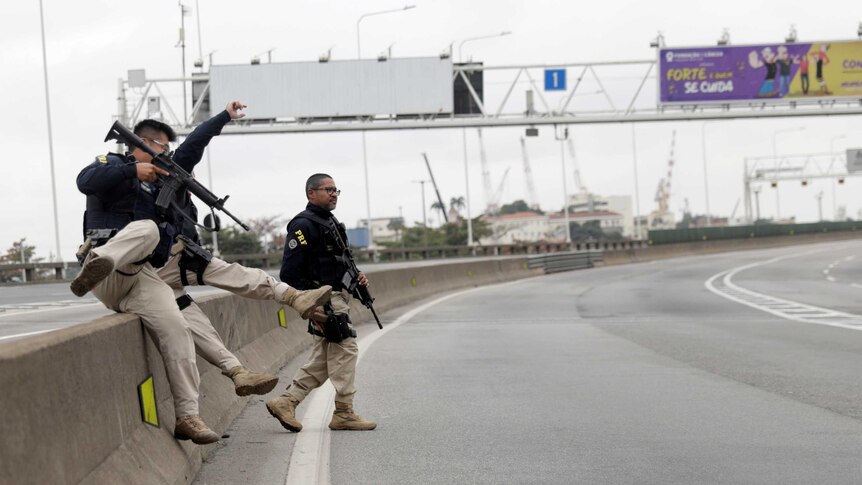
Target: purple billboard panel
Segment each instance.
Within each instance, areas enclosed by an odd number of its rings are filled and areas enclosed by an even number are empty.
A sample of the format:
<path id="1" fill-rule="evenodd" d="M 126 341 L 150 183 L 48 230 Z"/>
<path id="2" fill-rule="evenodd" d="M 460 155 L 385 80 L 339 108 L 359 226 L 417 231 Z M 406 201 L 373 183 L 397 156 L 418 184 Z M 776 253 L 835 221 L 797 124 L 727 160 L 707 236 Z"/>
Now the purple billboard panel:
<path id="1" fill-rule="evenodd" d="M 704 47 L 700 48 L 664 48 L 659 51 L 659 104 L 704 103 L 726 103 L 744 101 L 789 101 L 821 97 L 862 97 L 862 41 L 826 42 Z"/>

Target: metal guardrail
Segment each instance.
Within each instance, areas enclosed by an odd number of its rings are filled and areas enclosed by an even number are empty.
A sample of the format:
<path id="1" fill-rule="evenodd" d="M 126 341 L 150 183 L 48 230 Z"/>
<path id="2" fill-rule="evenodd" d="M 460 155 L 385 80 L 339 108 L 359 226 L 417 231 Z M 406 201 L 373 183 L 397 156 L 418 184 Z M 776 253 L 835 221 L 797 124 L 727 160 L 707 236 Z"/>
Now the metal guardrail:
<path id="1" fill-rule="evenodd" d="M 528 259 L 528 267 L 532 269 L 538 268 L 542 268 L 545 274 L 561 272 L 582 269 L 592 268 L 595 262 L 602 262 L 604 253 L 600 250 L 591 250 L 589 251 L 572 251 L 529 256 Z"/>
<path id="2" fill-rule="evenodd" d="M 403 248 L 357 249 L 352 252 L 360 262 L 390 262 L 453 258 L 475 256 L 500 256 L 549 254 L 590 251 L 600 254 L 602 250 L 613 251 L 647 247 L 647 241 L 584 241 L 570 243 L 532 243 L 472 246 L 438 246 Z M 51 278 L 37 278 L 38 271 L 50 269 L 54 271 L 53 280 L 64 280 L 72 277 L 80 268 L 76 261 L 63 262 L 17 263 L 0 264 L 0 271 L 25 271 L 26 281 L 30 282 L 38 280 L 43 281 Z M 221 258 L 229 262 L 237 262 L 243 265 L 255 267 L 272 268 L 280 266 L 283 253 L 273 253 L 241 254 L 222 254 Z"/>
<path id="3" fill-rule="evenodd" d="M 648 247 L 646 241 L 581 241 L 583 242 L 561 243 L 532 243 L 472 246 L 438 246 L 403 248 L 357 249 L 352 252 L 357 260 L 363 262 L 387 262 L 410 261 L 477 256 L 497 256 L 542 254 L 575 251 L 614 251 Z M 244 265 L 262 266 L 267 268 L 280 265 L 282 253 L 259 253 L 242 255 L 224 254 L 220 258 L 230 262 L 238 262 Z"/>

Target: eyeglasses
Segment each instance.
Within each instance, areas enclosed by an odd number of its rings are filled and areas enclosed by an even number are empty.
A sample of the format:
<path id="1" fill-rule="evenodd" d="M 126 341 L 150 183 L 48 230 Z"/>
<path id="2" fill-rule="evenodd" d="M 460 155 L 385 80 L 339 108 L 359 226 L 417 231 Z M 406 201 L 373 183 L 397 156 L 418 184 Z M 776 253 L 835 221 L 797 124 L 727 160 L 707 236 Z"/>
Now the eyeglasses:
<path id="1" fill-rule="evenodd" d="M 170 145 L 165 143 L 162 143 L 156 140 L 150 138 L 146 138 L 142 137 L 143 140 L 147 140 L 158 146 L 161 150 L 162 153 L 168 153 L 170 150 Z"/>
<path id="2" fill-rule="evenodd" d="M 316 188 L 311 190 L 323 190 L 327 192 L 328 194 L 338 196 L 341 194 L 341 190 L 338 189 L 334 187 L 325 187 L 321 188 Z"/>

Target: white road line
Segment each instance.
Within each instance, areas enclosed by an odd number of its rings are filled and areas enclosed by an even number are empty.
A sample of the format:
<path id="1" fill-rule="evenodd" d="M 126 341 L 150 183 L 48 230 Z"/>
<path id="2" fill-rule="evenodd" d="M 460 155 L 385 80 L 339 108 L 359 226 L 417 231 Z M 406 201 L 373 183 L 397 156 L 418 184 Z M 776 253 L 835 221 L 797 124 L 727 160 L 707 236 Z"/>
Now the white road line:
<path id="1" fill-rule="evenodd" d="M 13 310 L 8 313 L 5 311 L 0 314 L 0 318 L 15 316 L 19 316 L 40 313 L 62 310 L 67 310 L 71 308 L 79 308 L 97 304 L 99 304 L 99 301 L 93 301 L 74 305 L 52 306 L 47 308 L 32 310 L 15 311 L 15 308 L 8 307 L 4 310 Z M 51 303 L 39 303 L 27 304 L 30 306 L 55 305 L 59 302 L 55 302 Z"/>
<path id="2" fill-rule="evenodd" d="M 806 256 L 823 250 L 819 250 L 799 254 L 784 256 L 742 266 L 718 273 L 706 280 L 704 284 L 708 290 L 720 296 L 744 305 L 790 320 L 806 323 L 810 323 L 833 326 L 857 330 L 862 330 L 862 315 L 852 314 L 806 304 L 759 293 L 741 287 L 733 283 L 732 278 L 737 274 L 748 269 L 774 263 L 785 259 Z"/>
<path id="3" fill-rule="evenodd" d="M 836 278 L 831 276 L 828 276 L 826 279 L 831 282 L 836 282 Z"/>
<path id="4" fill-rule="evenodd" d="M 38 331 L 25 333 L 6 336 L 0 337 L 0 341 L 15 338 L 35 335 L 44 333 L 56 330 L 56 327 L 51 329 Z"/>
<path id="5" fill-rule="evenodd" d="M 313 484 L 330 485 L 330 443 L 331 431 L 327 427 L 333 413 L 335 390 L 329 380 L 322 386 L 312 392 L 308 399 L 308 409 L 302 420 L 303 429 L 297 436 L 291 456 L 285 485 L 308 485 Z M 383 329 L 366 335 L 357 341 L 359 348 L 358 361 L 360 361 L 372 344 L 387 333 L 408 321 L 421 312 L 446 300 L 484 289 L 518 283 L 523 283 L 525 279 L 505 283 L 472 288 L 438 298 L 413 309 L 402 315 L 392 323 L 388 323 Z"/>

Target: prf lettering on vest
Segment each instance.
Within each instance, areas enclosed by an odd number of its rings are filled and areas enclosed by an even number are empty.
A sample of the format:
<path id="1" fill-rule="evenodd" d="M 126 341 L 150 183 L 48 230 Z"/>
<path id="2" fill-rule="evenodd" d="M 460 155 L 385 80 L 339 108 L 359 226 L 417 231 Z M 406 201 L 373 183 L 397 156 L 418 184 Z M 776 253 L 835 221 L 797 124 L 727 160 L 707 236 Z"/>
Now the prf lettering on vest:
<path id="1" fill-rule="evenodd" d="M 295 233 L 300 244 L 304 245 L 308 245 L 306 239 L 301 230 L 296 230 Z"/>

